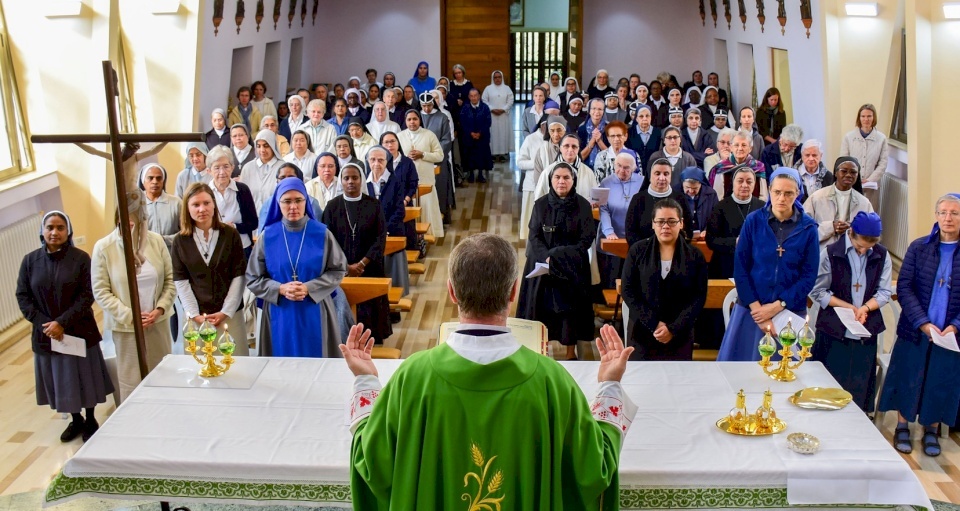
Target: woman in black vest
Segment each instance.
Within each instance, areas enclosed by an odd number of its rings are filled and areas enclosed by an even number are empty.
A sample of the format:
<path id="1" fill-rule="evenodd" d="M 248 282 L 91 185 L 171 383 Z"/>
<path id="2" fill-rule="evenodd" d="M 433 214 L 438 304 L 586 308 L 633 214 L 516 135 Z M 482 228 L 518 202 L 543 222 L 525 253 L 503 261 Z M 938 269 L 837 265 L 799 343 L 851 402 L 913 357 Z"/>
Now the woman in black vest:
<path id="1" fill-rule="evenodd" d="M 878 244 L 882 230 L 880 218 L 876 213 L 859 212 L 855 217 L 846 236 L 821 251 L 818 276 L 810 297 L 820 305 L 821 310 L 816 323 L 816 341 L 812 350 L 814 360 L 821 361 L 842 387 L 852 394 L 854 402 L 866 413 L 872 411 L 876 371 L 877 335 L 884 331 L 883 319 L 879 309 L 889 302 L 893 291 L 891 285 L 892 264 L 886 248 Z M 856 319 L 871 333 L 869 337 L 856 337 L 844 326 L 836 311 L 839 307 L 852 310 Z"/>

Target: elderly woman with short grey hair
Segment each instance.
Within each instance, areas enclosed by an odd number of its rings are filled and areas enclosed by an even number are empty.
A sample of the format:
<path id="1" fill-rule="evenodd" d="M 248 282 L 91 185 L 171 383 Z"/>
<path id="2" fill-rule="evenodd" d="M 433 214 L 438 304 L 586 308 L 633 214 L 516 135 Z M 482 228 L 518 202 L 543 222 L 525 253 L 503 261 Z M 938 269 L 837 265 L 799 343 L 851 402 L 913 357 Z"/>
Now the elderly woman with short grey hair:
<path id="1" fill-rule="evenodd" d="M 804 131 L 801 127 L 795 124 L 790 124 L 785 126 L 776 142 L 766 146 L 761 153 L 760 159 L 771 173 L 781 166 L 793 168 L 794 163 L 801 160 L 801 144 L 803 140 Z"/>
<path id="2" fill-rule="evenodd" d="M 733 137 L 737 134 L 737 130 L 728 127 L 722 129 L 716 136 L 715 146 L 717 151 L 707 156 L 704 160 L 703 170 L 709 175 L 710 170 L 721 161 L 728 158 L 732 151 L 732 143 Z"/>
<path id="3" fill-rule="evenodd" d="M 211 169 L 212 179 L 209 183 L 222 223 L 235 228 L 238 232 L 245 257 L 249 257 L 252 249 L 252 236 L 258 225 L 257 211 L 251 190 L 247 185 L 230 177 L 233 172 L 233 160 L 231 152 L 227 147 L 217 146 L 211 150 L 207 156 L 207 166 Z"/>

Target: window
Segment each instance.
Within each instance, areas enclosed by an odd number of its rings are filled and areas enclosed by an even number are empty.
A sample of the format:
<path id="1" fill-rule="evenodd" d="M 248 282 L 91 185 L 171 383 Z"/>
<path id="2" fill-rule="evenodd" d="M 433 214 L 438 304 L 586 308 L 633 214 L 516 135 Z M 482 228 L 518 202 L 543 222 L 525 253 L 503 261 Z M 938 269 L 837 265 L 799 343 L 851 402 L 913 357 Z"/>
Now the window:
<path id="1" fill-rule="evenodd" d="M 6 130 L 4 141 L 0 142 L 0 178 L 7 177 L 33 168 L 33 160 L 30 146 L 28 142 L 27 129 L 17 86 L 13 73 L 12 58 L 2 10 L 0 6 L 0 123 Z"/>
<path id="2" fill-rule="evenodd" d="M 890 138 L 899 141 L 903 143 L 907 143 L 907 109 L 906 86 L 907 82 L 906 75 L 906 39 L 905 30 L 903 30 L 901 36 L 901 49 L 900 70 L 890 133 Z"/>

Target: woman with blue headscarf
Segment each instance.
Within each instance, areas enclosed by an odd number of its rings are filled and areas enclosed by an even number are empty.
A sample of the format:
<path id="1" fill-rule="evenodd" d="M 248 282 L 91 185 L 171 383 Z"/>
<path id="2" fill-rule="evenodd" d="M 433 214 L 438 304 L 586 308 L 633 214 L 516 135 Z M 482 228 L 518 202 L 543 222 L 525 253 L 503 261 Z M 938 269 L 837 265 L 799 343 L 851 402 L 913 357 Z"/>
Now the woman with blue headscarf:
<path id="1" fill-rule="evenodd" d="M 425 61 L 420 61 L 418 64 L 417 69 L 407 85 L 413 87 L 416 96 L 436 88 L 436 79 L 429 76 L 429 64 Z"/>
<path id="2" fill-rule="evenodd" d="M 247 267 L 246 277 L 249 289 L 269 307 L 270 322 L 269 339 L 261 338 L 261 354 L 282 357 L 338 357 L 340 338 L 337 325 L 335 308 L 331 296 L 345 275 L 347 266 L 345 257 L 334 237 L 316 218 L 302 179 L 289 176 L 278 183 L 271 201 L 261 238 L 255 246 Z"/>
<path id="3" fill-rule="evenodd" d="M 938 456 L 941 451 L 938 439 L 940 423 L 955 426 L 960 404 L 960 354 L 932 343 L 933 336 L 956 335 L 960 325 L 960 288 L 953 277 L 960 276 L 960 252 L 957 248 L 960 237 L 960 194 L 948 194 L 938 199 L 935 209 L 936 222 L 931 233 L 912 242 L 907 250 L 898 276 L 897 293 L 902 312 L 897 327 L 897 340 L 892 353 L 890 365 L 878 407 L 879 411 L 896 410 L 899 414 L 893 442 L 896 449 L 906 454 L 912 451 L 908 422 L 916 421 L 924 426 L 922 441 L 923 452 L 929 456 Z"/>
<path id="4" fill-rule="evenodd" d="M 48 405 L 59 413 L 71 413 L 72 421 L 61 435 L 61 441 L 68 442 L 82 434 L 84 442 L 99 428 L 94 415 L 95 406 L 106 401 L 106 395 L 114 391 L 99 344 L 101 337 L 92 309 L 94 299 L 91 286 L 91 259 L 85 252 L 73 246 L 73 230 L 69 219 L 62 211 L 52 211 L 43 216 L 40 230 L 41 248 L 27 254 L 21 262 L 16 292 L 19 307 L 25 318 L 33 325 L 31 339 L 34 358 L 37 405 Z M 78 337 L 84 341 L 87 353 L 84 357 L 62 354 L 53 350 L 53 344 L 63 342 L 65 336 Z M 81 413 L 82 409 L 86 411 L 86 420 Z"/>
<path id="5" fill-rule="evenodd" d="M 748 215 L 741 230 L 735 253 L 734 276 L 738 296 L 717 357 L 719 361 L 759 361 L 758 343 L 767 329 L 773 330 L 773 318 L 782 311 L 787 310 L 805 317 L 807 296 L 813 288 L 818 273 L 819 253 L 817 223 L 805 214 L 798 199 L 802 186 L 799 174 L 795 169 L 780 167 L 771 176 L 769 200 L 765 207 Z"/>

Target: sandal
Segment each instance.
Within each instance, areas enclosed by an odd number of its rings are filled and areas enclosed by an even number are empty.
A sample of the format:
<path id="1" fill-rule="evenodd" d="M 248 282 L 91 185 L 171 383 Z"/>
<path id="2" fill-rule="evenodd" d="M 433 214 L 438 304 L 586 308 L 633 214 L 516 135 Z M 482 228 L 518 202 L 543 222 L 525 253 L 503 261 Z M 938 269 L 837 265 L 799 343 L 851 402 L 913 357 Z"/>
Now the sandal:
<path id="1" fill-rule="evenodd" d="M 902 427 L 896 427 L 893 442 L 895 449 L 900 452 L 906 454 L 910 454 L 912 451 L 912 446 L 910 440 L 910 433 L 907 425 Z"/>
<path id="2" fill-rule="evenodd" d="M 925 431 L 922 439 L 923 451 L 925 455 L 932 457 L 938 457 L 941 453 L 941 449 L 936 431 Z"/>

